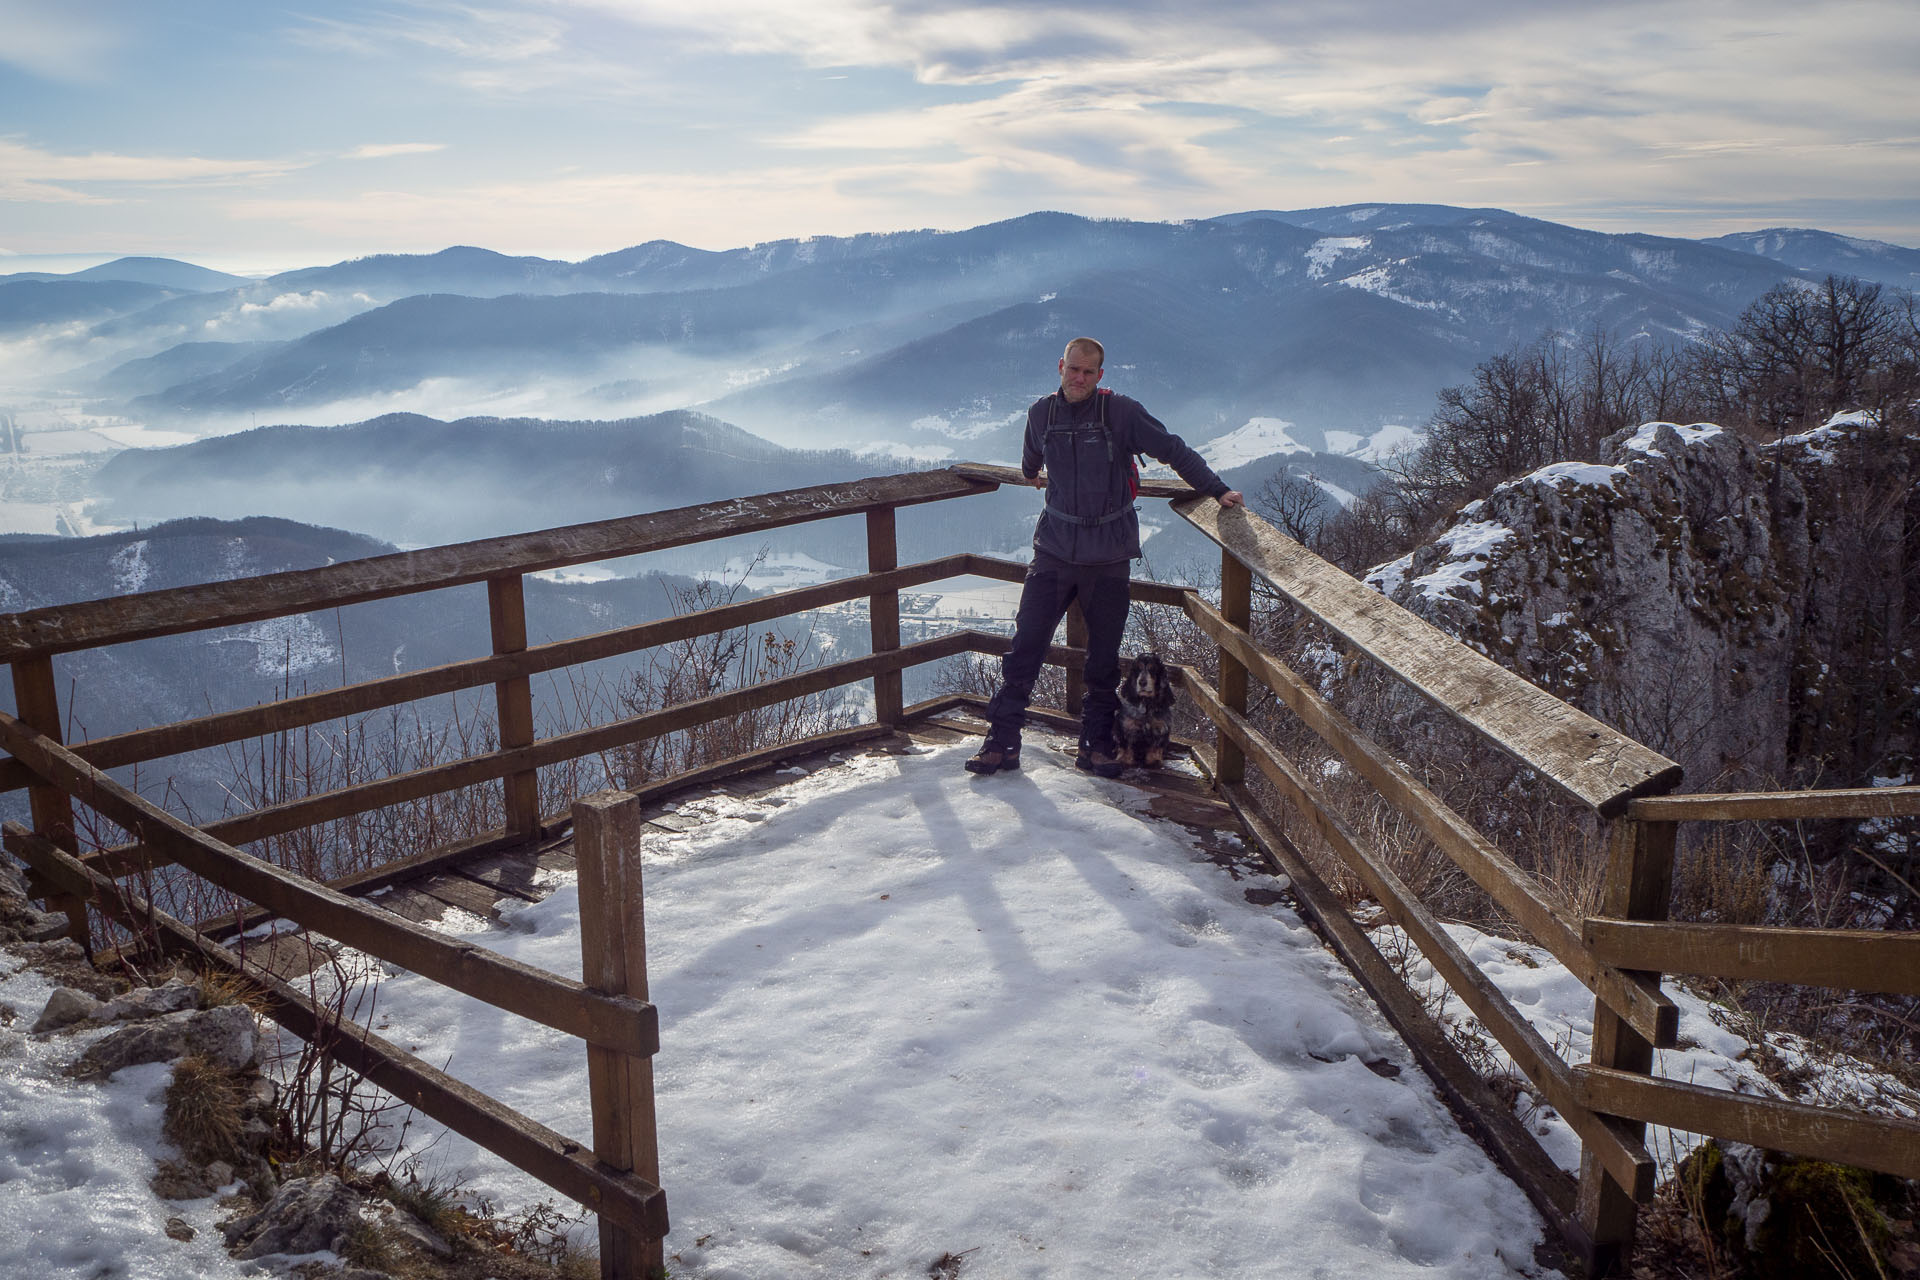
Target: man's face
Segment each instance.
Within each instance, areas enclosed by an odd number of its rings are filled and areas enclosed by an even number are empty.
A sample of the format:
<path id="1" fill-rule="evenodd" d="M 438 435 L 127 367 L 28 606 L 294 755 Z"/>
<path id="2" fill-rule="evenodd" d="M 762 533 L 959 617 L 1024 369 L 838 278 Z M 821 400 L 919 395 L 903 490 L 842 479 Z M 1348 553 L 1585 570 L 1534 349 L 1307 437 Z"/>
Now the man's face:
<path id="1" fill-rule="evenodd" d="M 1084 401 L 1092 395 L 1101 378 L 1103 370 L 1097 358 L 1088 352 L 1076 348 L 1063 357 L 1059 363 L 1062 393 L 1071 404 Z"/>

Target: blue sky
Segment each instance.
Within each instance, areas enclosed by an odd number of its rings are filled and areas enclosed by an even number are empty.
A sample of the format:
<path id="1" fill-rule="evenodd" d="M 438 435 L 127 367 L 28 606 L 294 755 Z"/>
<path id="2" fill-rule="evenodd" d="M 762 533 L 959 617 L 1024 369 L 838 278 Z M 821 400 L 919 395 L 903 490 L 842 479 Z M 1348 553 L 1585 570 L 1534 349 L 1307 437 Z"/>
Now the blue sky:
<path id="1" fill-rule="evenodd" d="M 231 0 L 0 0 L 0 273 L 11 255 L 156 253 L 251 272 L 459 244 L 573 259 L 658 238 L 716 249 L 793 236 L 972 225 L 1039 209 L 1156 220 L 1357 202 L 1412 201 L 1499 207 L 1601 230 L 1704 236 L 1774 225 L 1811 226 L 1920 246 L 1920 8 L 1911 1 L 1567 4 L 1558 0 L 1322 0 L 1269 4 L 1117 0 L 1101 5 L 745 0 L 509 0 L 499 3 Z"/>

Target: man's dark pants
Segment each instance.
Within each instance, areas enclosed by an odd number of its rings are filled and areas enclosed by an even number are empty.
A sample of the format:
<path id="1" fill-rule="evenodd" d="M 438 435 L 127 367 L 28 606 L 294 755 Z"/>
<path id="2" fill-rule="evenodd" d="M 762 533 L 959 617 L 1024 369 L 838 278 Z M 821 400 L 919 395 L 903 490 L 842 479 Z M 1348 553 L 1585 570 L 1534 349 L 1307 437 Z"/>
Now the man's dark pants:
<path id="1" fill-rule="evenodd" d="M 1074 565 L 1037 552 L 1023 584 L 1012 647 L 1002 659 L 1002 685 L 987 705 L 988 744 L 1017 748 L 1032 690 L 1058 624 L 1074 601 L 1078 599 L 1088 628 L 1081 745 L 1111 753 L 1114 721 L 1117 711 L 1118 652 L 1128 614 L 1130 561 L 1096 565 Z"/>

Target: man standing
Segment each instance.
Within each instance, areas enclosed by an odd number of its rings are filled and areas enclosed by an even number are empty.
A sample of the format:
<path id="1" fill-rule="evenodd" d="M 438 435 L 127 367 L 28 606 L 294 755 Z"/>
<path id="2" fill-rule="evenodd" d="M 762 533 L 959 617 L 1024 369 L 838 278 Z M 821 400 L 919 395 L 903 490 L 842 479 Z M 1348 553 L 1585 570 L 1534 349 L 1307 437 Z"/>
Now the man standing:
<path id="1" fill-rule="evenodd" d="M 1118 652 L 1129 609 L 1129 562 L 1141 553 L 1132 458 L 1141 453 L 1171 466 L 1189 485 L 1228 508 L 1242 504 L 1242 495 L 1227 486 L 1194 451 L 1132 399 L 1100 389 L 1105 349 L 1090 337 L 1071 340 L 1059 362 L 1060 389 L 1029 407 L 1022 458 L 1022 474 L 1047 495 L 1033 538 L 1033 558 L 1023 584 L 1012 646 L 1002 660 L 1002 685 L 987 706 L 988 732 L 981 750 L 965 763 L 969 771 L 985 774 L 1019 767 L 1020 737 L 1032 688 L 1058 624 L 1076 598 L 1081 605 L 1088 635 L 1082 729 L 1076 767 L 1111 778 L 1123 771 L 1114 753 L 1113 726 L 1117 710 Z"/>

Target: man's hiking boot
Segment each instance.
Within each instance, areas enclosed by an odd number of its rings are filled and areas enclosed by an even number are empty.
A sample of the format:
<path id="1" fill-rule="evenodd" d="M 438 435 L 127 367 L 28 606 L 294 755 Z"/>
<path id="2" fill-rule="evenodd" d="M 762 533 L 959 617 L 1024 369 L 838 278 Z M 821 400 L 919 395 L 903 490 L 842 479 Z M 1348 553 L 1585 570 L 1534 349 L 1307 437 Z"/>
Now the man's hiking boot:
<path id="1" fill-rule="evenodd" d="M 1124 766 L 1109 752 L 1081 746 L 1074 765 L 1079 769 L 1103 778 L 1117 778 L 1123 772 Z"/>
<path id="2" fill-rule="evenodd" d="M 1017 770 L 1020 766 L 1020 749 L 1016 746 L 1010 748 L 988 743 L 983 745 L 979 752 L 965 762 L 965 767 L 968 771 L 979 774 L 990 774 L 1003 770 Z"/>

